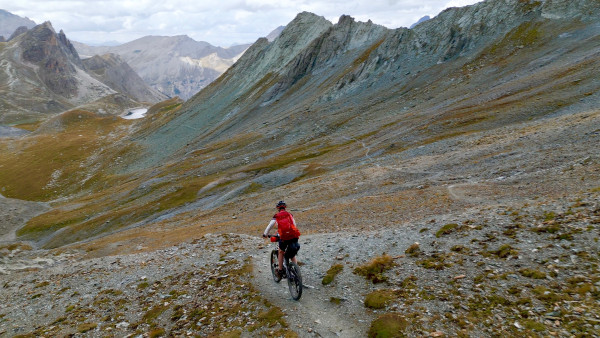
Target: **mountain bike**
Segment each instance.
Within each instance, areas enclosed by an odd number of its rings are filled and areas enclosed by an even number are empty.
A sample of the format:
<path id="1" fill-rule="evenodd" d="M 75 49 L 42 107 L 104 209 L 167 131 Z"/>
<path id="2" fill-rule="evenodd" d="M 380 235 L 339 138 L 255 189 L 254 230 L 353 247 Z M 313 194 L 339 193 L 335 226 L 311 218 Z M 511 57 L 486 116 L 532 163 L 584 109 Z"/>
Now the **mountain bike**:
<path id="1" fill-rule="evenodd" d="M 270 256 L 270 263 L 273 279 L 276 283 L 280 282 L 282 278 L 286 278 L 288 283 L 289 290 L 291 295 L 294 300 L 298 300 L 301 298 L 303 286 L 302 282 L 302 278 L 299 266 L 290 260 L 296 255 L 294 254 L 290 258 L 286 251 L 284 255 L 284 262 L 283 269 L 285 274 L 283 277 L 279 275 L 277 271 L 278 267 L 278 260 L 279 246 L 277 243 L 277 248 L 271 251 Z M 279 235 L 274 236 L 270 236 L 271 242 L 279 242 Z M 285 250 L 289 249 L 289 247 Z"/>

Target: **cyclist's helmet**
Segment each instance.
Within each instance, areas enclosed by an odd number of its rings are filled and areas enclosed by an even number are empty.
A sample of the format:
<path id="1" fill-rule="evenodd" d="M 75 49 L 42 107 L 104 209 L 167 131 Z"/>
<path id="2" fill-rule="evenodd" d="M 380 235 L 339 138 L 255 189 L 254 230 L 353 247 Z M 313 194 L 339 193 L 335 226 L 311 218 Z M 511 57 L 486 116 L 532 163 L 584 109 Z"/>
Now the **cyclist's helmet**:
<path id="1" fill-rule="evenodd" d="M 279 201 L 276 206 L 277 209 L 285 209 L 287 206 L 285 202 L 283 201 Z"/>

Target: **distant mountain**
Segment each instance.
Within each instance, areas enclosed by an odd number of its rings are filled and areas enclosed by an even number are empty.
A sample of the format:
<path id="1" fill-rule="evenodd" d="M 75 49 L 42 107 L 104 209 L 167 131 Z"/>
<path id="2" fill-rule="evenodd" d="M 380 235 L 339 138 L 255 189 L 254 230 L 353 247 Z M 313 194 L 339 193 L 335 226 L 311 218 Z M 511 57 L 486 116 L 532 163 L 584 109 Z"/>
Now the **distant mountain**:
<path id="1" fill-rule="evenodd" d="M 127 71 L 127 67 L 117 60 L 109 59 L 104 62 L 90 62 L 86 65 L 81 60 L 77 52 L 62 30 L 57 34 L 49 22 L 45 22 L 15 37 L 0 48 L 0 55 L 4 71 L 0 75 L 0 123 L 16 123 L 22 121 L 42 119 L 49 114 L 57 113 L 109 97 L 114 114 L 128 107 L 139 105 L 141 101 L 158 102 L 166 97 L 149 88 L 131 71 Z M 86 67 L 94 70 L 92 76 L 86 71 Z M 127 88 L 116 86 L 110 87 L 117 84 L 125 84 Z"/>
<path id="2" fill-rule="evenodd" d="M 186 35 L 169 37 L 163 36 L 148 36 L 117 46 L 106 46 L 96 47 L 74 42 L 75 47 L 83 58 L 110 53 L 118 55 L 134 69 L 137 74 L 151 87 L 172 97 L 177 96 L 187 99 L 212 82 L 233 64 L 250 45 L 248 44 L 235 46 L 228 48 L 216 47 L 206 42 L 197 42 Z"/>
<path id="3" fill-rule="evenodd" d="M 8 41 L 9 41 L 13 39 L 22 34 L 26 33 L 29 29 L 28 27 L 24 26 L 20 26 L 15 30 L 7 40 Z"/>
<path id="4" fill-rule="evenodd" d="M 166 95 L 146 85 L 136 72 L 124 61 L 118 55 L 112 54 L 107 54 L 100 56 L 96 56 L 83 60 L 84 67 L 90 74 L 103 83 L 109 86 L 113 89 L 134 99 L 140 102 L 153 102 L 169 99 Z"/>
<path id="5" fill-rule="evenodd" d="M 285 28 L 285 26 L 279 26 L 269 34 L 266 36 L 267 40 L 271 42 L 275 40 L 281 33 Z"/>
<path id="6" fill-rule="evenodd" d="M 421 18 L 415 23 L 410 26 L 410 30 L 411 29 L 415 27 L 419 24 L 423 22 L 427 21 L 431 19 L 430 16 L 426 15 Z"/>
<path id="7" fill-rule="evenodd" d="M 0 36 L 3 36 L 6 41 L 14 32 L 18 28 L 22 26 L 29 28 L 33 28 L 36 24 L 35 22 L 27 18 L 23 18 L 19 16 L 13 14 L 7 11 L 0 9 Z"/>

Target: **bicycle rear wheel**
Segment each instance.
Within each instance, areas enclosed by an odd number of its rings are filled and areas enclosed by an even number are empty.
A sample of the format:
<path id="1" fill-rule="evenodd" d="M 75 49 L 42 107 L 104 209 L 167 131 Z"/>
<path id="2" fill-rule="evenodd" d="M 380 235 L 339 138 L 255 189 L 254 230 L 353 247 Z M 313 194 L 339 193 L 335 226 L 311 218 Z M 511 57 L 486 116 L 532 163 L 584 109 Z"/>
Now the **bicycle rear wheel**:
<path id="1" fill-rule="evenodd" d="M 272 250 L 270 257 L 270 263 L 273 280 L 277 283 L 279 283 L 281 279 L 277 272 L 278 266 L 278 250 Z"/>
<path id="2" fill-rule="evenodd" d="M 303 286 L 302 283 L 302 279 L 299 267 L 296 263 L 290 262 L 288 266 L 289 275 L 288 280 L 288 284 L 289 290 L 291 295 L 294 300 L 298 300 L 301 298 Z"/>

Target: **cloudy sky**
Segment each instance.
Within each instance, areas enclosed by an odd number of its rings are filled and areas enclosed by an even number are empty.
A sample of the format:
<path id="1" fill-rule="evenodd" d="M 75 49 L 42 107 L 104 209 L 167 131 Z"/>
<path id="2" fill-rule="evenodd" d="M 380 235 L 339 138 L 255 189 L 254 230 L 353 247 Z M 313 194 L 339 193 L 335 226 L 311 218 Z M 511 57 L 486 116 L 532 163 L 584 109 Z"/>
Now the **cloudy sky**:
<path id="1" fill-rule="evenodd" d="M 288 24 L 299 12 L 307 11 L 323 16 L 335 24 L 342 14 L 350 15 L 359 21 L 372 21 L 390 28 L 407 27 L 425 15 L 434 16 L 445 8 L 469 5 L 479 0 L 265 0 L 81 0 L 0 0 L 0 8 L 20 16 L 28 17 L 38 24 L 50 20 L 56 30 L 63 29 L 69 39 L 90 44 L 100 44 L 108 42 L 127 42 L 146 35 L 187 35 L 198 41 L 206 41 L 214 45 L 226 47 L 236 44 L 253 42 L 258 38 L 266 35 L 279 26 Z"/>

